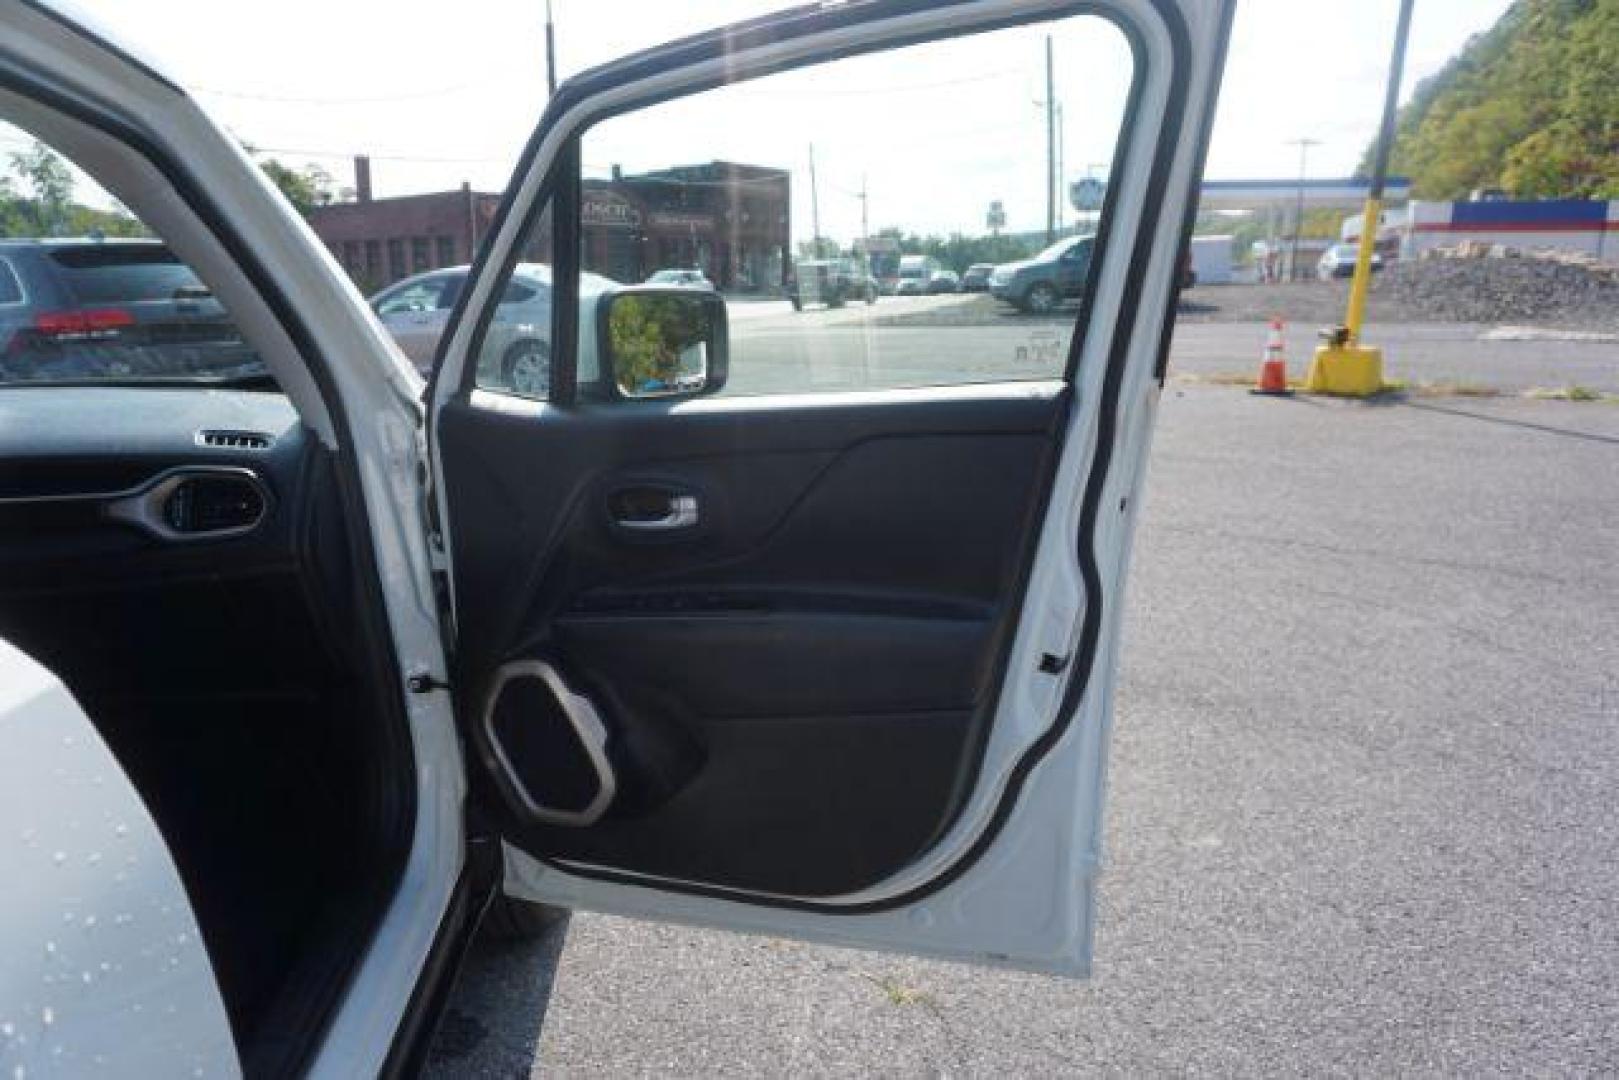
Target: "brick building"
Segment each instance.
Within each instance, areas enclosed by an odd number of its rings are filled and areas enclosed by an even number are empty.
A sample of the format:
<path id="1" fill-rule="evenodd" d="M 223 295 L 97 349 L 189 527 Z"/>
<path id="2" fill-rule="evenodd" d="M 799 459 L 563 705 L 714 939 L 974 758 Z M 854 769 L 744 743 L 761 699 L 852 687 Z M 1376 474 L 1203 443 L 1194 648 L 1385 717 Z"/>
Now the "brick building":
<path id="1" fill-rule="evenodd" d="M 720 289 L 746 291 L 773 291 L 781 286 L 790 266 L 790 174 L 784 170 L 726 162 L 713 162 L 629 176 L 615 169 L 613 179 L 584 181 L 582 195 L 583 255 L 586 268 L 622 282 L 639 282 L 660 268 L 700 268 Z M 369 161 L 356 158 L 356 201 L 317 208 L 309 214 L 312 227 L 366 294 L 420 271 L 468 263 L 489 229 L 501 196 L 464 186 L 459 190 L 377 199 L 371 195 Z M 550 237 L 545 229 L 530 243 L 530 258 L 549 262 Z"/>
<path id="2" fill-rule="evenodd" d="M 786 170 L 718 161 L 633 175 L 615 174 L 612 180 L 586 180 L 583 193 L 584 261 L 588 268 L 620 281 L 639 281 L 660 268 L 698 268 L 721 289 L 743 291 L 773 291 L 782 285 L 790 265 L 790 175 Z"/>

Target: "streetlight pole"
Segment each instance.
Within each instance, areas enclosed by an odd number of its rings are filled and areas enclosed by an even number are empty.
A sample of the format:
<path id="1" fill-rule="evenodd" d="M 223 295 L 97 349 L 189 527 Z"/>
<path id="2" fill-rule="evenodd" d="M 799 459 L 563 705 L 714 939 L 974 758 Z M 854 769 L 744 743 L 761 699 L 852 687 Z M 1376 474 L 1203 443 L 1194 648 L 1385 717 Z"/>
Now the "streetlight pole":
<path id="1" fill-rule="evenodd" d="M 1288 281 L 1297 280 L 1297 260 L 1304 208 L 1307 171 L 1307 157 L 1309 148 L 1319 144 L 1319 140 L 1306 137 L 1290 140 L 1290 145 L 1298 145 L 1300 152 L 1300 166 L 1293 226 L 1290 248 Z"/>

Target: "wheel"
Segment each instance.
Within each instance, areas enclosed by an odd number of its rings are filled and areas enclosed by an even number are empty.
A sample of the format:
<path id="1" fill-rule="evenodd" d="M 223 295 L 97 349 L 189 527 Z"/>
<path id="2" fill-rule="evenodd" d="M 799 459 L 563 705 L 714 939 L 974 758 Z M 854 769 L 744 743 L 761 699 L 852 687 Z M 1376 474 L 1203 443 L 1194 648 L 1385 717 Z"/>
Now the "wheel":
<path id="1" fill-rule="evenodd" d="M 540 937 L 566 922 L 569 915 L 568 909 L 522 900 L 502 894 L 493 900 L 481 924 L 480 931 L 502 940 L 520 940 Z"/>
<path id="2" fill-rule="evenodd" d="M 502 361 L 502 375 L 504 384 L 519 394 L 539 398 L 548 398 L 550 389 L 550 354 L 548 342 L 531 339 L 517 342 L 508 349 Z"/>
<path id="3" fill-rule="evenodd" d="M 790 301 L 795 312 L 803 311 L 803 303 L 800 297 L 796 294 L 790 297 Z"/>
<path id="4" fill-rule="evenodd" d="M 1038 282 L 1031 286 L 1025 294 L 1022 307 L 1028 311 L 1038 314 L 1048 314 L 1056 309 L 1060 298 L 1055 288 L 1048 283 Z"/>

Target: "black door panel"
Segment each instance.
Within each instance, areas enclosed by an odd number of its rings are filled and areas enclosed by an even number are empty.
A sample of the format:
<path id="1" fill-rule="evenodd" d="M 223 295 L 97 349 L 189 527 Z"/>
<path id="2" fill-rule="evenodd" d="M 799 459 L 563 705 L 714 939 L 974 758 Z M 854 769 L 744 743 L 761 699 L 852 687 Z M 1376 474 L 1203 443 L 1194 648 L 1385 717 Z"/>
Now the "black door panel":
<path id="1" fill-rule="evenodd" d="M 607 405 L 523 416 L 456 403 L 443 412 L 439 433 L 453 520 L 460 638 L 455 681 L 464 707 L 476 715 L 501 663 L 542 658 L 591 701 L 606 727 L 619 790 L 604 818 L 586 827 L 537 823 L 501 808 L 511 838 L 542 855 L 738 888 L 818 897 L 853 890 L 888 876 L 922 851 L 952 819 L 970 785 L 1013 617 L 1017 578 L 1032 538 L 1068 398 L 1063 387 L 1017 387 L 796 399 L 720 399 L 682 407 Z M 657 520 L 676 496 L 693 499 L 695 520 L 663 531 L 623 527 L 624 521 Z"/>

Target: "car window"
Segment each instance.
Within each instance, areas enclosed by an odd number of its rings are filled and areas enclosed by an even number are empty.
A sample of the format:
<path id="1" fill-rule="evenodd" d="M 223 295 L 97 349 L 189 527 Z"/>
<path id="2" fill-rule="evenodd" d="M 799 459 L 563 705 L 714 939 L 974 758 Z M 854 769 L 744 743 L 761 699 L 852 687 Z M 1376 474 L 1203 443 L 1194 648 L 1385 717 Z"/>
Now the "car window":
<path id="1" fill-rule="evenodd" d="M 400 313 L 430 311 L 439 306 L 439 299 L 446 282 L 441 278 L 431 278 L 401 286 L 379 299 L 376 309 L 380 316 Z"/>
<path id="2" fill-rule="evenodd" d="M 507 284 L 501 298 L 501 304 L 523 303 L 532 300 L 537 295 L 538 289 L 532 285 L 514 280 Z"/>
<path id="3" fill-rule="evenodd" d="M 0 259 L 0 304 L 11 304 L 20 303 L 23 299 L 21 285 L 14 270 L 8 261 Z"/>
<path id="4" fill-rule="evenodd" d="M 0 146 L 15 147 L 13 161 L 26 161 L 28 175 L 50 177 L 49 199 L 37 197 L 38 187 L 20 188 L 24 198 L 0 198 L 0 239 L 6 242 L 7 257 L 0 260 L 0 303 L 26 302 L 26 318 L 0 317 L 0 386 L 98 382 L 122 384 L 237 381 L 274 386 L 261 359 L 242 336 L 230 314 L 205 283 L 158 235 L 97 184 L 91 172 L 0 114 Z M 24 297 L 21 282 L 26 277 L 30 287 Z"/>
<path id="5" fill-rule="evenodd" d="M 447 311 L 453 308 L 458 301 L 465 284 L 467 276 L 466 272 L 462 271 L 442 275 L 443 286 L 437 300 L 435 310 L 443 310 Z"/>
<path id="6" fill-rule="evenodd" d="M 625 282 L 698 280 L 716 289 L 728 308 L 728 395 L 842 391 L 1064 377 L 1086 275 L 1023 276 L 1002 287 L 994 275 L 1047 249 L 1054 255 L 1106 226 L 1098 213 L 1049 203 L 1056 184 L 1040 142 L 1006 118 L 1030 112 L 1025 76 L 1052 43 L 1058 92 L 1074 95 L 1058 134 L 1072 160 L 1107 161 L 1117 145 L 1134 74 L 1131 46 L 1114 23 L 1079 14 L 1041 24 L 928 42 L 768 75 L 610 116 L 580 133 L 577 233 L 581 270 Z M 586 313 L 580 325 L 578 366 L 581 393 L 595 377 L 594 327 Z M 499 387 L 501 380 L 496 320 L 479 359 L 480 385 Z M 959 291 L 960 272 L 975 264 L 989 264 L 984 291 Z M 829 105 L 827 87 L 860 97 L 859 116 Z M 550 210 L 523 242 L 549 250 Z M 950 183 L 917 183 L 923 177 L 950 177 Z"/>
<path id="7" fill-rule="evenodd" d="M 204 289 L 196 275 L 164 246 L 155 243 L 101 242 L 50 249 L 45 257 L 55 268 L 57 277 L 80 304 L 133 303 L 168 300 Z"/>

